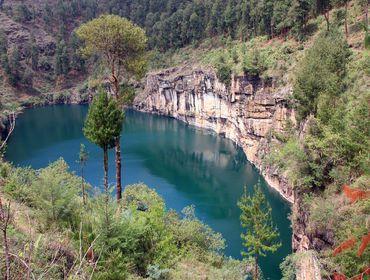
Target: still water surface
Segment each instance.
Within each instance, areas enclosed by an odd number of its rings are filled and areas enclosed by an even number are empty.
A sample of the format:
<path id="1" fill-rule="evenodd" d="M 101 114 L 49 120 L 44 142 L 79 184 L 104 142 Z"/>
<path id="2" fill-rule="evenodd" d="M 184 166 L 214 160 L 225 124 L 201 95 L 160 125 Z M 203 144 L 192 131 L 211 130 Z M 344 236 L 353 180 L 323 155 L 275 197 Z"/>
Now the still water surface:
<path id="1" fill-rule="evenodd" d="M 222 233 L 227 242 L 226 254 L 239 259 L 242 246 L 240 238 L 241 229 L 239 221 L 240 212 L 236 205 L 245 184 L 251 192 L 252 186 L 261 180 L 264 192 L 272 208 L 273 219 L 280 233 L 280 238 L 283 246 L 274 254 L 261 258 L 261 265 L 265 278 L 277 280 L 281 278 L 279 264 L 291 250 L 291 231 L 289 219 L 290 205 L 282 199 L 277 192 L 268 187 L 258 172 L 247 160 L 243 152 L 231 141 L 204 130 L 200 130 L 173 119 L 132 111 L 127 111 L 122 137 L 123 175 L 124 184 L 143 182 L 156 190 L 165 200 L 168 207 L 179 211 L 188 205 L 195 205 L 197 216 L 215 230 Z M 6 156 L 8 160 L 19 166 L 31 166 L 36 169 L 42 168 L 61 157 L 65 159 L 72 170 L 78 174 L 77 156 L 81 142 L 85 144 L 89 153 L 89 160 L 85 171 L 87 180 L 94 186 L 102 186 L 103 171 L 102 164 L 102 153 L 100 149 L 87 141 L 82 134 L 83 123 L 88 107 L 77 105 L 64 105 L 30 109 L 19 117 L 15 131 L 10 140 Z M 114 152 L 110 151 L 110 183 L 114 184 Z"/>

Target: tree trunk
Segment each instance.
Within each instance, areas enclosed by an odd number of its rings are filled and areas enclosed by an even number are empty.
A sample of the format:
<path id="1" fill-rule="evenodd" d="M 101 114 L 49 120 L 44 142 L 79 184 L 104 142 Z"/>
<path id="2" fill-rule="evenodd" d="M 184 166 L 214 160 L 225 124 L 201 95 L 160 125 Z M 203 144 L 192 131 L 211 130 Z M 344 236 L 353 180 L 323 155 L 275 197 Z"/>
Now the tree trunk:
<path id="1" fill-rule="evenodd" d="M 254 276 L 254 280 L 258 280 L 258 255 L 256 255 L 255 257 L 255 261 Z"/>
<path id="2" fill-rule="evenodd" d="M 365 9 L 364 18 L 364 22 L 366 27 L 366 31 L 368 31 L 368 2 L 367 2 L 364 8 Z"/>
<path id="3" fill-rule="evenodd" d="M 329 10 L 325 12 L 324 11 L 324 16 L 326 23 L 327 27 L 327 31 L 331 30 L 330 29 L 330 12 Z"/>
<path id="4" fill-rule="evenodd" d="M 86 197 L 85 193 L 84 178 L 84 169 L 85 168 L 81 167 L 81 181 L 82 193 L 83 201 L 83 205 L 86 205 Z"/>
<path id="5" fill-rule="evenodd" d="M 106 224 L 108 227 L 108 205 L 109 199 L 108 182 L 108 152 L 107 148 L 104 148 L 104 182 L 105 200 L 105 212 Z"/>
<path id="6" fill-rule="evenodd" d="M 121 201 L 122 195 L 122 184 L 121 163 L 121 155 L 120 136 L 116 141 L 115 153 L 116 161 L 116 192 L 117 202 Z M 115 74 L 115 70 L 113 66 L 112 73 L 113 84 L 114 90 L 114 94 L 117 102 L 118 102 L 119 96 L 119 83 L 118 79 Z"/>
<path id="7" fill-rule="evenodd" d="M 117 182 L 116 190 L 116 194 L 117 202 L 119 202 L 121 200 L 122 196 L 122 187 L 121 180 L 122 182 L 121 175 L 122 177 L 121 170 L 121 150 L 120 139 L 119 137 L 116 141 L 115 154 L 116 152 L 116 184 Z"/>

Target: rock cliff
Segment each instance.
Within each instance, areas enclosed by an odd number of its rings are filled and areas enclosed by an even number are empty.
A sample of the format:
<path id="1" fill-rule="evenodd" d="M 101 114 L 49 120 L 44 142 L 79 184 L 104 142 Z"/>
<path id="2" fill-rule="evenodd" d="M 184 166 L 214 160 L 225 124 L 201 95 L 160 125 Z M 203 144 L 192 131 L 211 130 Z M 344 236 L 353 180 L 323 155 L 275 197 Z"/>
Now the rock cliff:
<path id="1" fill-rule="evenodd" d="M 289 100 L 292 90 L 289 86 L 279 88 L 264 84 L 259 78 L 241 76 L 233 77 L 230 88 L 221 83 L 213 70 L 188 66 L 183 66 L 149 74 L 146 78 L 145 88 L 136 97 L 133 105 L 136 110 L 168 116 L 181 120 L 191 125 L 212 130 L 232 140 L 242 147 L 249 160 L 259 169 L 271 187 L 275 188 L 282 196 L 293 204 L 292 210 L 297 218 L 293 222 L 293 229 L 292 246 L 294 251 L 301 252 L 309 252 L 312 247 L 312 242 L 305 232 L 307 216 L 301 208 L 300 197 L 295 197 L 293 190 L 286 178 L 272 167 L 265 163 L 264 159 L 270 151 L 270 144 L 273 140 L 271 136 L 273 131 L 280 133 L 288 120 L 295 122 L 295 111 L 289 108 Z M 317 261 L 313 254 L 304 254 L 297 268 L 297 280 L 321 280 L 320 271 Z"/>
<path id="2" fill-rule="evenodd" d="M 283 176 L 279 176 L 275 170 L 264 163 L 264 159 L 269 151 L 270 136 L 273 131 L 281 131 L 287 120 L 294 121 L 294 111 L 288 108 L 288 99 L 291 93 L 291 87 L 284 87 L 277 89 L 266 85 L 258 78 L 240 76 L 232 78 L 231 86 L 228 88 L 218 80 L 214 71 L 210 69 L 206 70 L 189 66 L 167 69 L 163 72 L 153 73 L 147 76 L 145 89 L 137 96 L 134 102 L 134 108 L 141 111 L 150 112 L 173 117 L 195 126 L 212 130 L 219 134 L 231 139 L 241 146 L 248 158 L 263 174 L 268 183 L 290 202 L 294 201 L 293 191 Z"/>

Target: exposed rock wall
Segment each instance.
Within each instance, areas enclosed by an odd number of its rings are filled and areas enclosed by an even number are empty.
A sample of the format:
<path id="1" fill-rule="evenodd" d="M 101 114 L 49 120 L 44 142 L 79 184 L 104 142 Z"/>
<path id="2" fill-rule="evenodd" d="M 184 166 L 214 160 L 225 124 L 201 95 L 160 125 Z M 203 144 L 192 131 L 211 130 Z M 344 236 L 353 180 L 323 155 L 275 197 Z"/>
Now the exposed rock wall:
<path id="1" fill-rule="evenodd" d="M 203 70 L 187 66 L 179 68 L 172 68 L 162 72 L 151 74 L 147 76 L 145 89 L 136 98 L 134 102 L 134 108 L 141 111 L 149 112 L 173 117 L 195 126 L 212 130 L 231 139 L 242 147 L 248 158 L 263 174 L 270 185 L 281 193 L 281 195 L 291 202 L 294 202 L 293 191 L 283 176 L 279 176 L 273 169 L 265 165 L 263 160 L 269 151 L 269 141 L 272 131 L 281 131 L 287 120 L 294 121 L 294 111 L 288 108 L 288 98 L 291 93 L 291 88 L 285 87 L 276 90 L 269 86 L 265 86 L 258 78 L 242 77 L 234 77 L 229 90 L 217 78 L 213 70 Z"/>
<path id="2" fill-rule="evenodd" d="M 187 66 L 172 68 L 161 72 L 149 74 L 146 79 L 145 89 L 134 99 L 134 108 L 141 111 L 173 117 L 195 126 L 212 130 L 231 139 L 242 147 L 249 160 L 261 171 L 269 185 L 277 190 L 285 198 L 294 204 L 293 209 L 294 215 L 298 217 L 293 223 L 293 229 L 292 246 L 294 251 L 305 252 L 312 249 L 312 241 L 305 233 L 307 216 L 301 208 L 300 197 L 294 197 L 294 191 L 283 175 L 264 163 L 264 159 L 270 151 L 271 132 L 281 132 L 287 120 L 295 122 L 294 111 L 287 106 L 292 89 L 288 87 L 275 88 L 270 85 L 265 85 L 259 79 L 248 77 L 234 77 L 229 90 L 219 81 L 213 70 Z M 311 254 L 307 254 L 300 262 L 297 269 L 297 280 L 321 280 L 320 271 L 316 258 Z"/>

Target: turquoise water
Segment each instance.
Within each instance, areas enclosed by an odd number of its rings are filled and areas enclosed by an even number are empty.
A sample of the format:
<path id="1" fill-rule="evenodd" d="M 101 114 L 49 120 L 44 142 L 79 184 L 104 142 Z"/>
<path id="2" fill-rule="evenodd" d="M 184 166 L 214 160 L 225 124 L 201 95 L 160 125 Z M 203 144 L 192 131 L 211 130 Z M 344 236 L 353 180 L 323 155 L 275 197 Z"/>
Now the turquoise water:
<path id="1" fill-rule="evenodd" d="M 263 184 L 263 189 L 273 210 L 273 219 L 278 228 L 283 246 L 274 254 L 261 258 L 261 267 L 267 279 L 281 279 L 279 264 L 285 256 L 291 252 L 291 231 L 289 219 L 290 205 L 282 199 L 277 192 L 268 187 L 258 172 L 247 160 L 243 152 L 231 141 L 204 130 L 200 130 L 173 119 L 132 111 L 127 111 L 122 137 L 123 185 L 142 182 L 152 187 L 164 198 L 168 207 L 179 211 L 187 205 L 195 204 L 197 216 L 215 230 L 222 233 L 227 242 L 226 254 L 240 259 L 241 242 L 240 237 L 239 210 L 236 204 L 242 193 L 243 186 L 247 184 L 249 191 L 260 178 Z M 102 186 L 103 171 L 101 150 L 86 140 L 81 131 L 88 106 L 68 105 L 30 109 L 19 117 L 15 131 L 10 140 L 6 156 L 8 160 L 19 166 L 31 166 L 35 168 L 41 168 L 61 157 L 65 159 L 73 170 L 78 174 L 77 156 L 81 142 L 86 145 L 90 157 L 85 171 L 88 182 L 96 186 Z M 114 184 L 114 152 L 110 152 L 110 183 Z"/>

